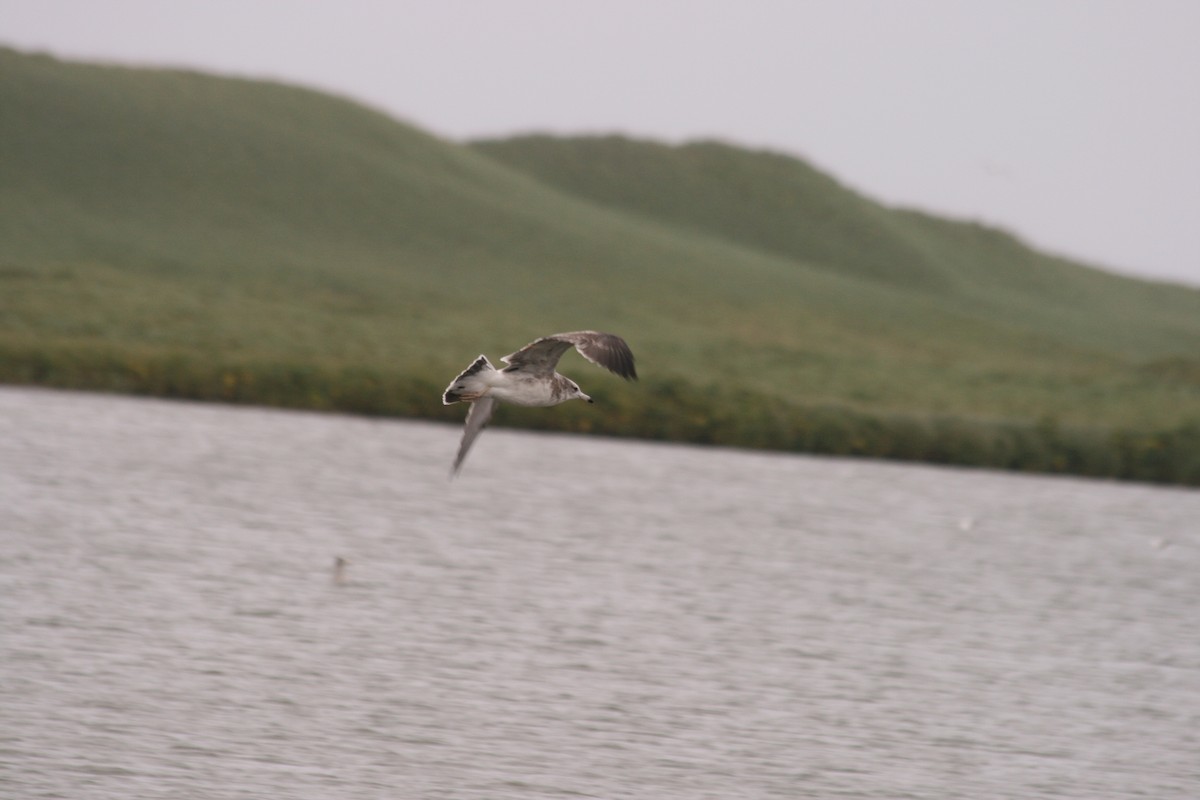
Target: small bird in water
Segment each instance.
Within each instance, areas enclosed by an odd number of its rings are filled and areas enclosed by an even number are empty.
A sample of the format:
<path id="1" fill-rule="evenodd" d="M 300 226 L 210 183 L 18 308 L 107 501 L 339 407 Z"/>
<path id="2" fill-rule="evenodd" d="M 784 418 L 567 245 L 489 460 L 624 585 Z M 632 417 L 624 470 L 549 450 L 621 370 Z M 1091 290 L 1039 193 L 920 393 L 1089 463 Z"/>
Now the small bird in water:
<path id="1" fill-rule="evenodd" d="M 337 585 L 341 585 L 345 583 L 345 574 L 346 568 L 349 562 L 341 556 L 335 558 L 333 574 L 333 582 Z"/>
<path id="2" fill-rule="evenodd" d="M 474 441 L 492 416 L 496 403 L 501 401 L 517 405 L 536 407 L 553 406 L 575 398 L 592 403 L 592 398 L 585 394 L 575 382 L 556 372 L 556 367 L 563 354 L 573 346 L 586 359 L 628 380 L 637 380 L 634 357 L 627 343 L 617 335 L 592 331 L 581 331 L 555 334 L 540 338 L 501 359 L 507 366 L 498 370 L 481 354 L 470 366 L 454 379 L 444 392 L 443 404 L 466 402 L 471 404 L 452 474 L 457 473 Z"/>

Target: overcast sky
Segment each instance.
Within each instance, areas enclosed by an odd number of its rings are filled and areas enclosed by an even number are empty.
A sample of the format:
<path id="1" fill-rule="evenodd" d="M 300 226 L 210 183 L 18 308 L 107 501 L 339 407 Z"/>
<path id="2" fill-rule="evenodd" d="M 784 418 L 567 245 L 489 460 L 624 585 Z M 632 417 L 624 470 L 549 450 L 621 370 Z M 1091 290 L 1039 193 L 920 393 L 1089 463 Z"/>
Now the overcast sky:
<path id="1" fill-rule="evenodd" d="M 0 43 L 70 57 L 180 66 L 301 83 L 351 96 L 435 133 L 456 139 L 531 131 L 616 132 L 670 141 L 709 137 L 798 155 L 875 199 L 1001 226 L 1042 248 L 1117 270 L 1200 286 L 1200 3 L 1196 0 L 777 0 L 609 0 L 591 3 L 562 0 L 377 0 L 0 0 Z"/>

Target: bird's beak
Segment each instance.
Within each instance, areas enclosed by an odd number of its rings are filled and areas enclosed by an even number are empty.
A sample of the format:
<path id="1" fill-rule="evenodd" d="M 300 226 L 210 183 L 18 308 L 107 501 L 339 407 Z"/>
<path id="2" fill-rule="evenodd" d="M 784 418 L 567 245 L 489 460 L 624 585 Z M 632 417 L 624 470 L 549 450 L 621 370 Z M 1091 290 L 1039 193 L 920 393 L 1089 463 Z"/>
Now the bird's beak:
<path id="1" fill-rule="evenodd" d="M 590 396 L 584 395 L 583 394 L 583 399 L 585 399 L 587 403 L 591 404 L 595 402 Z"/>

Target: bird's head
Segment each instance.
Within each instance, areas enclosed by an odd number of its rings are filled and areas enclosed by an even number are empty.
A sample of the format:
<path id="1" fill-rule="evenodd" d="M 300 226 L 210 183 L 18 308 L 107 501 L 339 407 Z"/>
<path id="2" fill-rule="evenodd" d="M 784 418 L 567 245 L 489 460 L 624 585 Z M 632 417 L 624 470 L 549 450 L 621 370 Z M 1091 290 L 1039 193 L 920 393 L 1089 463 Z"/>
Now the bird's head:
<path id="1" fill-rule="evenodd" d="M 578 385 L 571 381 L 570 388 L 571 396 L 585 401 L 588 403 L 594 403 L 594 400 L 583 392 Z"/>

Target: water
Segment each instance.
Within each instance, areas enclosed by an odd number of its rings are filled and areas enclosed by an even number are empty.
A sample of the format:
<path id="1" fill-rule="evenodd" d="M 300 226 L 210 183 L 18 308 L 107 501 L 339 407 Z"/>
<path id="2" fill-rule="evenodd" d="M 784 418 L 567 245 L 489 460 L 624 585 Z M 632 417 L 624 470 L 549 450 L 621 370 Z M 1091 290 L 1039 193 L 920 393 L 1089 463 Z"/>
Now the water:
<path id="1" fill-rule="evenodd" d="M 18 798 L 779 798 L 1197 798 L 1200 784 L 1200 491 L 681 447 L 488 430 L 455 482 L 446 480 L 459 432 L 448 426 L 0 388 L 0 796 Z M 343 584 L 332 580 L 335 557 L 349 559 Z"/>

